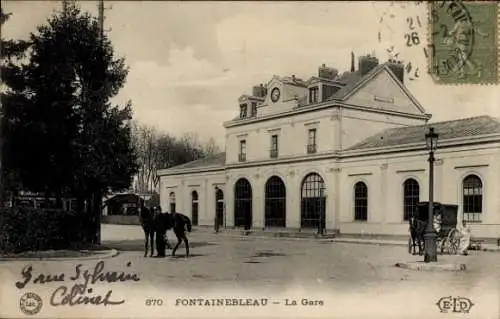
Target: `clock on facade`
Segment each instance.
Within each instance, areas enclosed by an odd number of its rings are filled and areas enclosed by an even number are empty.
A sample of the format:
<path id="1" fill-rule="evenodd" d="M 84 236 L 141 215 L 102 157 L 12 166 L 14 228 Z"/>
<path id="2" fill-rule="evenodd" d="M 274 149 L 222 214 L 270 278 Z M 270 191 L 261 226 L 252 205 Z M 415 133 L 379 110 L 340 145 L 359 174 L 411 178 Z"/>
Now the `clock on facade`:
<path id="1" fill-rule="evenodd" d="M 271 98 L 272 102 L 276 103 L 278 100 L 280 96 L 280 90 L 278 88 L 274 88 L 271 93 Z"/>

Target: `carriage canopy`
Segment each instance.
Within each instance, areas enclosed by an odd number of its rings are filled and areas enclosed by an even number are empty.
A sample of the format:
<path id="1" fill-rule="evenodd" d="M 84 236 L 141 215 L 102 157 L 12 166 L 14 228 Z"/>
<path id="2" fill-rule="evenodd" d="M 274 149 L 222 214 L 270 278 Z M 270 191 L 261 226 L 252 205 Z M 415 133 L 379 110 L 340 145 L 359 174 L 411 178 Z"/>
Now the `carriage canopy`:
<path id="1" fill-rule="evenodd" d="M 439 217 L 441 222 L 441 228 L 449 229 L 456 228 L 457 224 L 458 205 L 450 204 L 443 204 L 438 202 L 434 202 L 434 213 L 433 211 L 435 217 Z M 429 202 L 419 202 L 417 205 L 417 219 L 426 222 L 428 221 L 428 208 Z"/>

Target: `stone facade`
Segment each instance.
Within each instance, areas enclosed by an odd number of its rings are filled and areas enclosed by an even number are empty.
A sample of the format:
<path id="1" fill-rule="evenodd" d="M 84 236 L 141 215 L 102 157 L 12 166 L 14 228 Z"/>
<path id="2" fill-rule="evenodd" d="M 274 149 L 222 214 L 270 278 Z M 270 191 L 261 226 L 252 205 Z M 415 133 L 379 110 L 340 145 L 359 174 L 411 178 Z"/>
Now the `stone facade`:
<path id="1" fill-rule="evenodd" d="M 393 71 L 399 64 L 391 62 L 360 67 L 364 71 L 346 72 L 340 75 L 335 69 L 333 78 L 326 79 L 314 77 L 307 81 L 291 78 L 273 77 L 261 92 L 266 93 L 254 98 L 244 95 L 239 99 L 240 107 L 245 107 L 238 118 L 224 123 L 226 130 L 226 152 L 213 157 L 192 162 L 160 171 L 160 201 L 164 210 L 174 209 L 192 217 L 195 210 L 195 225 L 214 225 L 217 210 L 222 217 L 221 224 L 226 227 L 242 226 L 242 220 L 252 228 L 277 228 L 268 221 L 281 215 L 279 226 L 294 229 L 312 228 L 306 219 L 321 220 L 327 232 L 338 231 L 344 234 L 387 234 L 404 235 L 408 233 L 408 223 L 404 218 L 404 212 L 417 202 L 428 200 L 429 172 L 428 157 L 424 137 L 430 117 Z M 440 135 L 435 166 L 434 201 L 458 205 L 458 219 L 462 220 L 464 211 L 476 210 L 466 217 L 476 219 L 470 225 L 474 237 L 500 238 L 500 201 L 496 195 L 500 193 L 500 122 L 493 117 L 479 117 L 431 124 Z M 216 200 L 216 190 L 223 191 L 223 200 Z M 242 190 L 241 178 L 247 180 L 250 186 Z M 316 97 L 311 89 L 319 86 L 320 94 Z M 257 104 L 256 112 L 251 112 L 252 102 Z M 273 184 L 266 184 L 274 175 Z M 249 215 L 249 219 L 243 219 L 242 215 Z"/>

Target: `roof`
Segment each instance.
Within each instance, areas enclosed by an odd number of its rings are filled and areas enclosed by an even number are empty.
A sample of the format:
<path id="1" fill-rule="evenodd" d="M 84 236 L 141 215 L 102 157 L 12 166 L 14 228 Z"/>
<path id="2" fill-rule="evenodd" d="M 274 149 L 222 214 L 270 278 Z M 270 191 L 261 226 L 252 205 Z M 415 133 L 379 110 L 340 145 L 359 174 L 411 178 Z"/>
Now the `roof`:
<path id="1" fill-rule="evenodd" d="M 224 167 L 226 159 L 226 152 L 223 152 L 212 155 L 182 164 L 168 168 L 171 169 L 189 169 L 193 168 L 212 167 Z"/>
<path id="2" fill-rule="evenodd" d="M 358 150 L 370 148 L 376 148 L 401 145 L 424 142 L 424 137 L 429 126 L 432 126 L 439 135 L 439 140 L 445 140 L 457 138 L 468 137 L 500 133 L 500 119 L 489 116 L 477 116 L 463 119 L 439 122 L 415 126 L 401 127 L 388 129 L 378 134 L 371 136 L 347 149 L 350 150 Z"/>
<path id="3" fill-rule="evenodd" d="M 379 64 L 363 76 L 362 77 L 360 73 L 360 69 L 354 72 L 344 72 L 341 77 L 341 80 L 347 84 L 344 86 L 334 94 L 326 99 L 331 100 L 337 100 L 342 99 L 361 84 L 365 79 L 369 79 L 377 73 L 383 68 L 385 64 Z"/>
<path id="4" fill-rule="evenodd" d="M 375 66 L 363 76 L 360 69 L 353 72 L 346 71 L 332 79 L 326 79 L 313 76 L 309 80 L 305 81 L 299 78 L 286 76 L 282 77 L 275 75 L 266 85 L 267 88 L 273 80 L 278 80 L 285 84 L 307 88 L 312 83 L 315 81 L 326 81 L 330 82 L 330 85 L 340 86 L 340 89 L 336 90 L 329 96 L 325 96 L 325 101 L 334 101 L 345 100 L 349 95 L 357 90 L 367 83 L 384 69 L 388 71 L 399 83 L 398 83 L 402 89 L 423 114 L 425 110 L 410 92 L 406 86 L 401 82 L 390 68 L 391 62 L 388 61 Z M 311 105 L 308 101 L 307 94 L 298 97 L 298 107 L 310 106 Z M 232 120 L 241 120 L 240 116 L 236 115 Z"/>
<path id="5" fill-rule="evenodd" d="M 106 200 L 103 202 L 107 204 L 111 202 L 126 203 L 136 203 L 139 201 L 143 202 L 144 200 L 139 195 L 132 193 L 128 193 L 124 194 L 117 194 Z"/>

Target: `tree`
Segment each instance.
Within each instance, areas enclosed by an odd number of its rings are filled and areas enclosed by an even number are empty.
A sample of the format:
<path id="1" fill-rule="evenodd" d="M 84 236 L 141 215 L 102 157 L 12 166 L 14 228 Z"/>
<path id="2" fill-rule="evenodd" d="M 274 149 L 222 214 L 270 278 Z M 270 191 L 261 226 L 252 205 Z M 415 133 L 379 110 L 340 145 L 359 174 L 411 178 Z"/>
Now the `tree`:
<path id="1" fill-rule="evenodd" d="M 45 25 L 39 26 L 37 34 L 30 34 L 31 54 L 29 62 L 22 67 L 24 89 L 16 91 L 10 98 L 16 101 L 16 112 L 8 119 L 14 123 L 8 133 L 9 151 L 24 188 L 58 197 L 70 195 L 76 197 L 80 212 L 87 201 L 87 211 L 92 217 L 93 234 L 99 233 L 99 215 L 101 211 L 103 195 L 109 191 L 118 191 L 128 188 L 137 169 L 131 138 L 130 122 L 132 115 L 130 102 L 124 107 L 112 106 L 110 100 L 123 87 L 128 71 L 123 58 L 115 58 L 113 47 L 107 36 L 102 34 L 97 20 L 86 13 L 82 13 L 76 5 L 69 3 L 64 14 L 54 14 Z M 94 235 L 93 241 L 99 241 Z"/>
<path id="2" fill-rule="evenodd" d="M 12 92 L 23 90 L 23 79 L 22 70 L 19 64 L 19 60 L 25 57 L 26 52 L 29 47 L 29 42 L 17 40 L 6 40 L 2 37 L 0 46 L 1 74 L 5 90 L 1 93 L 0 116 L 0 205 L 4 203 L 6 190 L 10 193 L 15 192 L 21 189 L 18 177 L 13 169 L 8 157 L 8 143 L 4 143 L 4 137 L 12 123 L 9 120 L 16 111 L 16 105 L 19 101 L 11 97 Z M 13 13 L 5 13 L 0 6 L 0 22 L 2 27 Z"/>
<path id="3" fill-rule="evenodd" d="M 210 137 L 208 141 L 206 143 L 202 144 L 202 152 L 204 157 L 211 156 L 222 152 L 221 148 L 217 145 L 214 138 L 212 137 Z"/>
<path id="4" fill-rule="evenodd" d="M 159 137 L 156 128 L 135 122 L 132 127 L 132 138 L 136 155 L 138 168 L 137 179 L 137 183 L 136 187 L 139 192 L 152 192 L 155 187 L 153 179 L 156 172 L 156 166 L 159 149 L 157 145 Z"/>
<path id="5" fill-rule="evenodd" d="M 220 149 L 216 144 L 212 137 L 205 143 L 200 143 L 197 133 L 186 133 L 180 138 L 176 138 L 168 134 L 160 133 L 153 127 L 135 122 L 132 131 L 134 148 L 136 153 L 138 169 L 136 190 L 140 192 L 154 192 L 159 184 L 159 178 L 156 173 L 160 169 L 167 168 L 218 153 Z"/>

